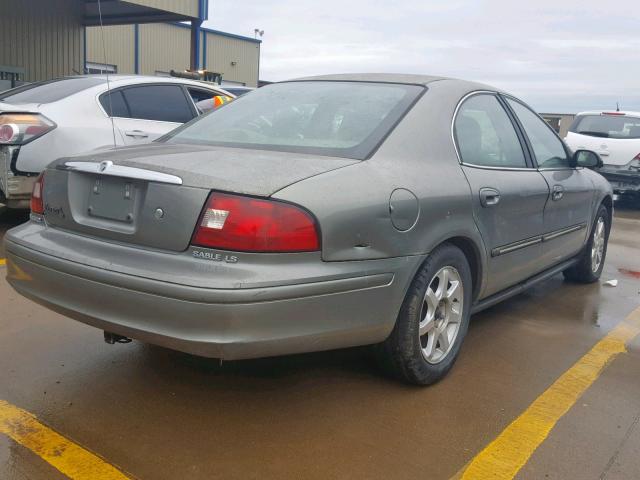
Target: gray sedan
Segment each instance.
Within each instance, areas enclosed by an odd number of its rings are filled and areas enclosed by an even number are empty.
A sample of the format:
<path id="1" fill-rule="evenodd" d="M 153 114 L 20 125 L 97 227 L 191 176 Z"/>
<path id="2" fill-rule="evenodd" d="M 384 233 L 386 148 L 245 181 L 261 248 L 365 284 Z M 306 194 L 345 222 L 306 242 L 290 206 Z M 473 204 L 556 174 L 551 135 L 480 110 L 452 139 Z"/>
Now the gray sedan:
<path id="1" fill-rule="evenodd" d="M 371 74 L 315 77 L 269 85 L 190 122 L 151 144 L 59 159 L 49 166 L 34 187 L 31 221 L 10 231 L 6 237 L 8 280 L 18 292 L 51 309 L 101 329 L 109 342 L 140 340 L 199 355 L 227 359 L 241 359 L 373 344 L 381 363 L 400 380 L 427 385 L 443 377 L 454 364 L 473 314 L 562 271 L 569 281 L 596 282 L 602 272 L 612 216 L 612 191 L 605 179 L 590 169 L 602 162 L 593 151 L 571 152 L 548 125 L 520 100 L 488 86 L 459 80 L 424 76 Z"/>

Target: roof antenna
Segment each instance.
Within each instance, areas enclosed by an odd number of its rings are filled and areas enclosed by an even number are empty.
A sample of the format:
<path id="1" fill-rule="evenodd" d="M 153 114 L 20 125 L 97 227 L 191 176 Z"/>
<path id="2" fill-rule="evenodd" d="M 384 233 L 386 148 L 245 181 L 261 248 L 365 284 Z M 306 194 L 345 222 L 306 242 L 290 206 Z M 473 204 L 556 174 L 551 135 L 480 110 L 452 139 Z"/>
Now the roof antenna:
<path id="1" fill-rule="evenodd" d="M 619 102 L 616 102 L 616 112 L 620 112 Z"/>
<path id="2" fill-rule="evenodd" d="M 117 148 L 116 140 L 115 127 L 113 117 L 113 112 L 111 92 L 110 87 L 109 72 L 107 67 L 105 69 L 107 85 L 107 89 L 109 101 L 109 117 L 111 121 L 112 131 L 112 135 L 114 148 Z M 97 0 L 98 8 L 100 27 L 102 45 L 103 53 L 103 60 L 105 68 L 107 64 L 106 47 L 103 22 L 101 8 L 101 0 Z"/>

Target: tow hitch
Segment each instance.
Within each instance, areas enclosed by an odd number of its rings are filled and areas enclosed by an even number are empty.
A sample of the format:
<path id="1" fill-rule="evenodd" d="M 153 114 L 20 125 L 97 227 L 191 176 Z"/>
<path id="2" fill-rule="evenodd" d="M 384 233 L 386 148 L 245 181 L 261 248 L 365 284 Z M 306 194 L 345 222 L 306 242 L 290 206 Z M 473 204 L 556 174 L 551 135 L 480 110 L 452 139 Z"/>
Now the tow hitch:
<path id="1" fill-rule="evenodd" d="M 112 332 L 104 331 L 104 340 L 107 344 L 124 343 L 130 343 L 133 339 L 113 333 Z"/>

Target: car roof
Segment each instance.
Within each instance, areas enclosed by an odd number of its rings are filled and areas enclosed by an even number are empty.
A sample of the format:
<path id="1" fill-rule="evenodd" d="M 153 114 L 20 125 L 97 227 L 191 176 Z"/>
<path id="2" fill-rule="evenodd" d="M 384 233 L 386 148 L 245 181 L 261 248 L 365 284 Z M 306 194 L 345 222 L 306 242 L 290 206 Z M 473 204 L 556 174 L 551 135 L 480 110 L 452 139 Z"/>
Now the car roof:
<path id="1" fill-rule="evenodd" d="M 97 78 L 107 80 L 111 82 L 138 82 L 142 83 L 147 82 L 156 83 L 154 82 L 169 83 L 187 83 L 197 85 L 207 86 L 211 88 L 224 89 L 220 85 L 200 80 L 177 77 L 169 76 L 140 75 L 128 74 L 111 74 L 107 75 L 103 74 L 89 74 L 87 75 L 83 75 L 64 77 L 67 78 Z"/>
<path id="2" fill-rule="evenodd" d="M 503 91 L 494 87 L 481 83 L 442 76 L 415 74 L 393 73 L 350 73 L 348 74 L 336 74 L 304 77 L 293 79 L 287 81 L 339 81 L 362 82 L 387 83 L 391 83 L 413 85 L 421 85 L 426 86 L 435 82 L 443 82 L 454 83 L 471 91 L 478 90 L 486 90 L 498 92 Z"/>
<path id="3" fill-rule="evenodd" d="M 626 111 L 604 110 L 594 110 L 590 111 L 586 111 L 577 113 L 576 116 L 587 115 L 600 115 L 607 114 L 613 116 L 617 114 L 621 116 L 629 116 L 640 117 L 640 112 L 636 111 Z"/>

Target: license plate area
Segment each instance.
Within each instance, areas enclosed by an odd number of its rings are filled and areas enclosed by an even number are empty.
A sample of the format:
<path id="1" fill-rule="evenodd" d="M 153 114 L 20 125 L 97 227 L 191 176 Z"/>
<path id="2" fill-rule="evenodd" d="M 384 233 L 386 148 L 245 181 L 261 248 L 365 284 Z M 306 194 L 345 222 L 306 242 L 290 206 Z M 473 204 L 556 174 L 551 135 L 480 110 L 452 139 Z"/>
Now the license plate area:
<path id="1" fill-rule="evenodd" d="M 136 208 L 136 199 L 140 189 L 136 182 L 129 179 L 114 177 L 101 176 L 99 177 L 92 177 L 87 204 L 87 216 L 120 222 L 131 223 L 135 222 Z"/>

